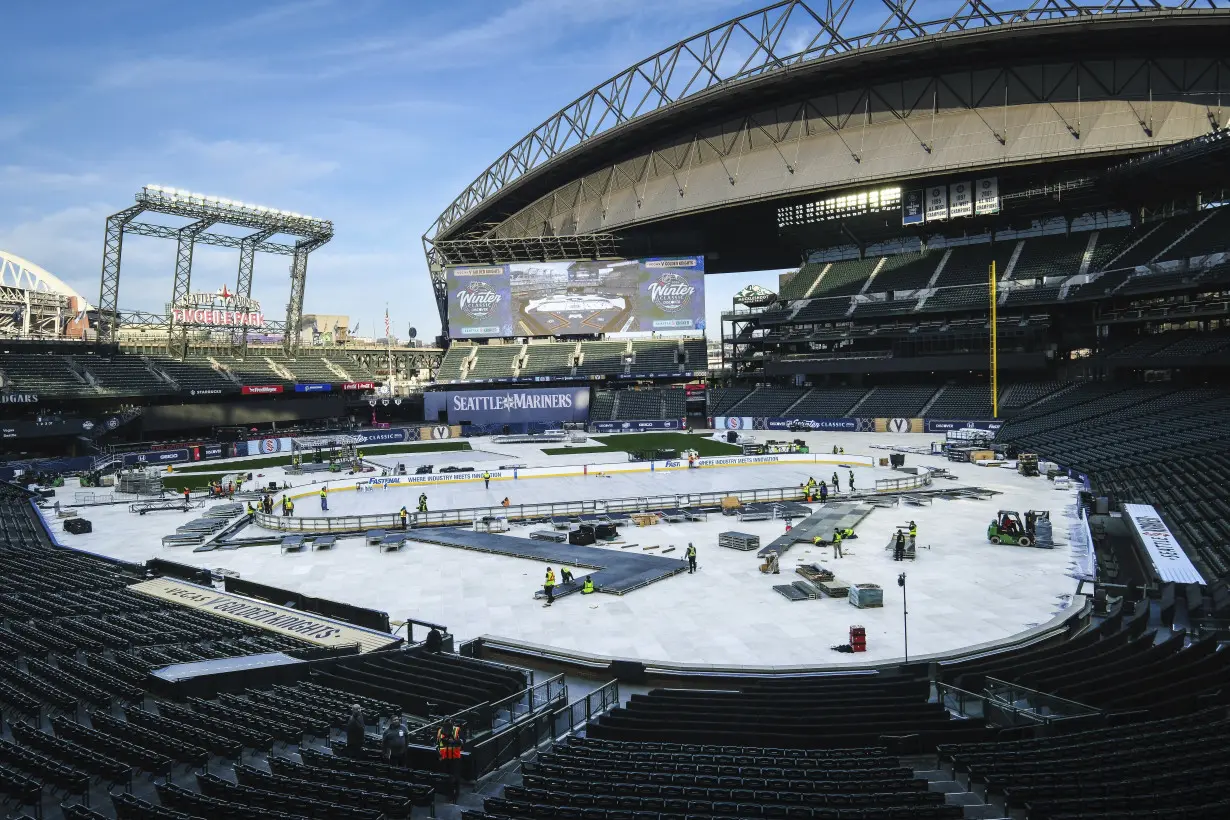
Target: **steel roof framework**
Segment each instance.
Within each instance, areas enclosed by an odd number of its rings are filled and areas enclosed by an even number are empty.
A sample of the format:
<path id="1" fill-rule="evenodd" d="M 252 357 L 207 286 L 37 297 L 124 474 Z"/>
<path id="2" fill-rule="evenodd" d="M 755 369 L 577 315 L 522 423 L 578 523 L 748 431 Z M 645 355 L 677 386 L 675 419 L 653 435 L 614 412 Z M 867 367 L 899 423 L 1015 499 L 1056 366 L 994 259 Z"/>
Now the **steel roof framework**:
<path id="1" fill-rule="evenodd" d="M 923 21 L 912 16 L 916 0 L 881 0 L 887 16 L 873 31 L 857 30 L 858 20 L 850 21 L 854 0 L 784 0 L 714 27 L 655 54 L 587 92 L 530 132 L 489 166 L 443 211 L 422 237 L 443 326 L 447 329 L 445 265 L 467 262 L 509 261 L 523 256 L 544 259 L 579 258 L 589 254 L 563 254 L 557 246 L 564 232 L 575 242 L 605 244 L 616 240 L 587 226 L 551 224 L 554 193 L 525 206 L 508 221 L 461 227 L 479 210 L 506 190 L 563 156 L 580 150 L 595 138 L 687 100 L 721 92 L 740 83 L 853 52 L 989 28 L 1024 24 L 1092 20 L 1109 15 L 1149 14 L 1162 17 L 1178 11 L 1230 9 L 1230 0 L 1110 0 L 1100 3 L 1082 3 L 1075 0 L 1035 0 L 1027 6 L 993 0 L 963 0 L 951 15 Z M 764 129 L 745 123 L 747 140 Z M 1005 136 L 994 134 L 1002 145 Z"/>
<path id="2" fill-rule="evenodd" d="M 691 97 L 771 72 L 782 71 L 826 57 L 921 38 L 995 26 L 1116 14 L 1230 7 L 1230 0 L 1108 0 L 1102 3 L 1081 3 L 1074 0 L 1037 0 L 1023 8 L 1003 8 L 993 0 L 964 0 L 951 16 L 924 21 L 910 15 L 917 0 L 881 0 L 887 12 L 884 22 L 873 31 L 853 32 L 848 22 L 855 0 L 786 0 L 733 19 L 665 49 L 590 90 L 530 132 L 482 172 L 427 229 L 423 239 L 429 263 L 441 263 L 434 251 L 435 242 L 448 238 L 452 229 L 476 208 L 525 175 L 607 131 Z"/>

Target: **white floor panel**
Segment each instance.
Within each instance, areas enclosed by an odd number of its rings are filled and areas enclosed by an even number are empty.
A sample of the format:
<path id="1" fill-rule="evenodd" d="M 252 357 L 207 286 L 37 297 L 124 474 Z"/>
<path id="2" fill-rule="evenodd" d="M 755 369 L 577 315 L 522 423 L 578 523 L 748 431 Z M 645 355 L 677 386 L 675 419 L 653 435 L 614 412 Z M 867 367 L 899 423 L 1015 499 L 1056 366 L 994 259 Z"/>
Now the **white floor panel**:
<path id="1" fill-rule="evenodd" d="M 908 575 L 910 655 L 923 655 L 1004 638 L 1049 619 L 1065 605 L 1076 584 L 1066 573 L 1071 560 L 1065 544 L 1051 551 L 989 545 L 985 527 L 998 509 L 1050 509 L 1057 539 L 1065 540 L 1064 509 L 1072 504 L 1073 493 L 1054 490 L 1046 479 L 1021 477 L 1010 471 L 908 455 L 906 462 L 948 466 L 963 483 L 1002 491 L 989 501 L 936 501 L 932 506 L 874 510 L 861 526 L 844 559 L 833 560 L 829 549 L 797 546 L 783 558 L 781 575 L 761 575 L 755 555 L 718 548 L 717 533 L 730 529 L 755 533 L 766 543 L 782 531 L 780 522 L 747 522 L 715 515 L 708 522 L 624 529 L 624 542 L 677 548 L 669 557 L 681 557 L 689 540 L 698 547 L 700 572 L 676 576 L 624 596 L 567 597 L 548 609 L 532 599 L 546 568 L 535 562 L 413 542 L 399 554 L 381 554 L 358 539 L 343 539 L 332 552 L 281 555 L 275 546 L 195 554 L 188 548 L 161 549 L 159 539 L 196 514 L 170 513 L 131 514 L 125 506 L 81 508 L 94 525 L 94 533 L 73 536 L 52 525 L 63 544 L 134 561 L 157 556 L 205 567 L 226 567 L 254 581 L 388 611 L 395 620 L 407 616 L 446 624 L 461 639 L 488 634 L 606 656 L 718 665 L 805 665 L 866 662 L 901 657 L 904 648 L 902 597 L 895 579 L 900 571 Z M 828 480 L 833 468 L 769 465 L 616 476 L 557 478 L 466 484 L 433 485 L 426 488 L 432 509 L 494 505 L 507 495 L 515 503 L 796 485 L 811 475 Z M 875 583 L 884 587 L 885 608 L 859 611 L 843 600 L 789 602 L 770 587 L 797 579 L 793 568 L 802 562 L 820 562 L 849 583 Z M 497 446 L 479 438 L 473 452 L 377 457 L 390 463 L 529 464 L 583 463 L 593 455 L 550 457 L 527 445 Z M 330 515 L 395 512 L 402 504 L 414 509 L 420 487 L 331 494 Z M 924 446 L 935 437 L 915 435 L 801 433 L 820 452 L 839 444 L 852 454 L 887 455 L 868 446 L 894 443 Z M 920 525 L 918 561 L 895 564 L 884 546 L 894 531 L 911 517 Z M 845 643 L 852 623 L 867 627 L 868 653 L 853 655 L 830 651 L 830 646 Z M 856 485 L 867 486 L 893 472 L 885 468 L 855 468 Z M 261 481 L 288 480 L 300 490 L 307 481 L 272 468 L 261 472 Z M 302 499 L 296 507 L 300 516 L 320 516 L 316 499 Z M 58 495 L 66 505 L 75 495 L 68 487 Z"/>

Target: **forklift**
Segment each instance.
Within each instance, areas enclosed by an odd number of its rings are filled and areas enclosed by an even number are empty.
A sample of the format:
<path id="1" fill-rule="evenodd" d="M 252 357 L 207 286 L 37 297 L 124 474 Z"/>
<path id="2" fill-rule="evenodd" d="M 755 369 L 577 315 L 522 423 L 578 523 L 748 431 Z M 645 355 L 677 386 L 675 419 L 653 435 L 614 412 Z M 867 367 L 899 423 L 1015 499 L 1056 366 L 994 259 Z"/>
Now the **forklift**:
<path id="1" fill-rule="evenodd" d="M 995 520 L 988 525 L 987 536 L 991 544 L 1000 544 L 1015 545 L 1025 547 L 1032 546 L 1036 538 L 1035 531 L 1037 516 L 1036 511 L 1028 511 L 1025 523 L 1017 511 L 1000 510 Z"/>

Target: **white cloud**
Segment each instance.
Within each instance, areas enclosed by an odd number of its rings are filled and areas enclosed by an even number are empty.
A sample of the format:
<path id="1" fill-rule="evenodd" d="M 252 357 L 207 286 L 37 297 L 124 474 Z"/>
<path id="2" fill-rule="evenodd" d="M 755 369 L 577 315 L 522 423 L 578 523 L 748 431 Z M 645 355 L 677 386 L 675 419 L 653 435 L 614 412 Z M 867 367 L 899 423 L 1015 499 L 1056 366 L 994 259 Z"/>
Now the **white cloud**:
<path id="1" fill-rule="evenodd" d="M 24 166 L 8 165 L 0 167 L 0 185 L 14 188 L 71 189 L 78 189 L 89 186 L 96 186 L 102 182 L 102 176 L 96 172 L 74 173 L 42 170 Z"/>

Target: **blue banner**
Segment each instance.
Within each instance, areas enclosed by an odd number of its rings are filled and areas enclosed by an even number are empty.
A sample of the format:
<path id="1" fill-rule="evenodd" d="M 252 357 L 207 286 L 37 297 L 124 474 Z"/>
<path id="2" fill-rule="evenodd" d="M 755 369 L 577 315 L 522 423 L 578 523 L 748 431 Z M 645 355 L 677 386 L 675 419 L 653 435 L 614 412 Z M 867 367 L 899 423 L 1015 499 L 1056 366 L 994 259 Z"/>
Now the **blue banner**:
<path id="1" fill-rule="evenodd" d="M 367 430 L 346 433 L 361 439 L 363 444 L 378 444 L 399 443 L 414 439 L 407 436 L 408 431 L 404 428 L 391 428 L 389 429 Z"/>
<path id="2" fill-rule="evenodd" d="M 524 387 L 501 390 L 461 391 L 435 391 L 424 394 L 424 417 L 430 421 L 438 420 L 441 409 L 446 411 L 449 424 L 496 425 L 532 422 L 583 422 L 587 420 L 589 407 L 589 387 L 549 388 Z"/>
<path id="3" fill-rule="evenodd" d="M 301 383 L 295 385 L 295 391 L 307 393 L 330 392 L 333 388 L 332 384 L 326 383 Z"/>
<path id="4" fill-rule="evenodd" d="M 924 190 L 910 190 L 902 192 L 902 225 L 918 224 L 924 222 Z"/>
<path id="5" fill-rule="evenodd" d="M 802 429 L 810 431 L 846 431 L 853 432 L 862 430 L 865 426 L 860 423 L 860 419 L 851 417 L 826 418 L 821 417 L 776 417 L 764 419 L 763 429 L 778 430 Z M 758 424 L 753 426 L 761 430 Z"/>
<path id="6" fill-rule="evenodd" d="M 171 450 L 154 451 L 139 453 L 128 453 L 123 456 L 123 462 L 124 466 L 143 465 L 155 465 L 177 463 L 189 460 L 189 449 L 175 449 Z"/>
<path id="7" fill-rule="evenodd" d="M 1003 425 L 1003 421 L 991 420 L 942 420 L 924 419 L 924 430 L 928 433 L 937 433 L 953 431 L 963 429 L 972 429 L 991 432 L 997 432 Z"/>
<path id="8" fill-rule="evenodd" d="M 620 433 L 649 431 L 678 430 L 682 429 L 682 419 L 665 419 L 663 420 L 612 421 L 603 421 L 591 422 L 589 426 L 591 433 Z"/>

